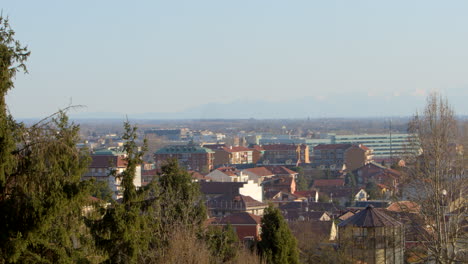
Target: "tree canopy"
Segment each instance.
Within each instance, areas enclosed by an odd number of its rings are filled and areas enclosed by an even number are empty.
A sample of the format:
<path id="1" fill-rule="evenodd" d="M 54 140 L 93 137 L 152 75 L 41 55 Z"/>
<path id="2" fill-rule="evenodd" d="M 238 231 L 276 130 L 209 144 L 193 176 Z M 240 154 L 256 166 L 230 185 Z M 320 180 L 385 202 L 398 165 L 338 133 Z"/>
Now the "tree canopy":
<path id="1" fill-rule="evenodd" d="M 292 234 L 279 209 L 270 205 L 265 211 L 261 223 L 262 232 L 261 236 L 261 240 L 258 244 L 259 253 L 264 261 L 270 264 L 291 263 L 289 264 L 299 263 L 299 253 L 297 247 L 297 242 L 295 238 Z"/>

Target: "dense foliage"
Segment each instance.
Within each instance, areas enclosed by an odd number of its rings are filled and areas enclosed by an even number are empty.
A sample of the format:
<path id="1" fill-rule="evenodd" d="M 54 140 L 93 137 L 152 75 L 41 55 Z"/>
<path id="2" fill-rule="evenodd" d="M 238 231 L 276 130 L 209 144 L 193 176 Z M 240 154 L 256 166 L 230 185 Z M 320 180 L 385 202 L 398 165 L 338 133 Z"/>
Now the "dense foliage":
<path id="1" fill-rule="evenodd" d="M 265 211 L 261 224 L 262 229 L 261 240 L 258 244 L 259 252 L 263 260 L 270 264 L 291 263 L 299 263 L 299 253 L 297 247 L 297 243 L 296 239 L 292 234 L 279 209 L 270 205 Z"/>

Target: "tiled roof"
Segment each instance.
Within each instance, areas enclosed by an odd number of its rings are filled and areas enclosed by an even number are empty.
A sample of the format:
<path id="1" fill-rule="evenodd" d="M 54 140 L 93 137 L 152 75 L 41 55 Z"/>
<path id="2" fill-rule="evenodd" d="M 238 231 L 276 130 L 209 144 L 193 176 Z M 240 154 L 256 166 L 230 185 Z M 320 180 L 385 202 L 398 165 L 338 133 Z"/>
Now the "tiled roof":
<path id="1" fill-rule="evenodd" d="M 389 206 L 386 209 L 390 211 L 397 212 L 406 212 L 417 213 L 420 211 L 420 207 L 417 203 L 410 201 L 397 201 L 399 202 L 394 202 Z"/>
<path id="2" fill-rule="evenodd" d="M 200 180 L 206 180 L 210 178 L 208 178 L 204 175 L 196 171 L 188 171 L 188 172 L 191 176 L 192 178 Z"/>
<path id="3" fill-rule="evenodd" d="M 288 174 L 290 175 L 294 175 L 298 174 L 298 173 L 287 168 L 283 166 L 266 166 L 264 167 L 273 173 L 273 174 L 280 175 L 284 175 Z"/>
<path id="4" fill-rule="evenodd" d="M 233 167 L 221 167 L 216 169 L 217 170 L 229 176 L 238 176 L 238 174 L 240 171 Z"/>
<path id="5" fill-rule="evenodd" d="M 344 179 L 316 179 L 318 180 L 314 180 L 314 182 L 313 186 L 316 187 L 339 187 L 344 186 L 345 182 Z"/>
<path id="6" fill-rule="evenodd" d="M 255 167 L 257 168 L 252 168 L 246 169 L 243 171 L 247 171 L 255 174 L 256 175 L 260 177 L 273 176 L 275 175 L 271 172 L 271 171 L 264 167 Z"/>
<path id="7" fill-rule="evenodd" d="M 91 155 L 92 160 L 90 166 L 88 167 L 93 168 L 108 168 L 110 167 L 125 168 L 127 163 L 124 159 L 124 156 L 104 155 Z"/>
<path id="8" fill-rule="evenodd" d="M 362 144 L 357 145 L 362 149 L 367 151 L 370 150 L 372 150 L 366 146 Z"/>
<path id="9" fill-rule="evenodd" d="M 251 147 L 256 150 L 261 152 L 265 150 L 262 146 L 258 145 L 255 145 Z"/>
<path id="10" fill-rule="evenodd" d="M 352 144 L 319 144 L 312 149 L 317 150 L 326 150 L 341 149 L 345 150 L 352 146 Z"/>
<path id="11" fill-rule="evenodd" d="M 348 226 L 363 227 L 371 227 L 402 226 L 402 223 L 396 220 L 390 216 L 379 210 L 374 208 L 371 204 L 366 209 L 358 213 L 342 222 L 337 226 L 342 227 Z"/>
<path id="12" fill-rule="evenodd" d="M 250 213 L 245 212 L 241 212 L 239 213 L 235 213 L 227 216 L 221 219 L 219 223 L 221 224 L 244 225 L 248 224 L 255 225 L 260 224 L 261 222 L 261 217 Z"/>
<path id="13" fill-rule="evenodd" d="M 276 177 L 263 181 L 262 185 L 265 187 L 274 186 L 291 186 L 292 182 L 293 182 L 294 178 L 289 176 L 279 176 L 281 177 Z"/>

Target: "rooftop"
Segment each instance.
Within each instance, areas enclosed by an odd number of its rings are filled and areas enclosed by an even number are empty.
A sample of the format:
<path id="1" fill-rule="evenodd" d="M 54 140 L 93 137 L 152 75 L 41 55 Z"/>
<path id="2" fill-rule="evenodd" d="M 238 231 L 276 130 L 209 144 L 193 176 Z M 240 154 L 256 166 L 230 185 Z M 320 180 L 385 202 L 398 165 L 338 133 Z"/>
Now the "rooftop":
<path id="1" fill-rule="evenodd" d="M 345 220 L 338 225 L 340 227 L 350 226 L 361 227 L 389 227 L 402 226 L 402 223 L 396 220 L 383 212 L 376 209 L 371 205 L 370 205 L 366 207 L 366 209 L 361 211 L 353 216 Z"/>
<path id="2" fill-rule="evenodd" d="M 214 153 L 214 151 L 210 149 L 198 146 L 186 145 L 175 145 L 171 146 L 168 146 L 160 149 L 155 152 L 155 154 L 169 154 L 188 153 Z"/>

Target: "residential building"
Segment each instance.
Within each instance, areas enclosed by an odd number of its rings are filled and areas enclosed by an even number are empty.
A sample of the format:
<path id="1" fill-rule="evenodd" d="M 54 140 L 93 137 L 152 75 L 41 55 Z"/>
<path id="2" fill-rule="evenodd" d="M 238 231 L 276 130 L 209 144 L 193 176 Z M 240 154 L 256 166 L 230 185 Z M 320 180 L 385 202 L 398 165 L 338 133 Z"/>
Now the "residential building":
<path id="1" fill-rule="evenodd" d="M 88 170 L 83 176 L 83 180 L 87 180 L 93 178 L 99 181 L 106 181 L 113 192 L 113 198 L 118 199 L 122 197 L 121 183 L 121 179 L 118 177 L 116 177 L 127 169 L 126 153 L 120 151 L 116 149 L 105 149 L 99 150 L 91 154 L 91 163 L 88 168 Z M 134 183 L 135 187 L 138 188 L 142 186 L 141 167 L 142 166 L 138 165 L 135 172 Z"/>
<path id="2" fill-rule="evenodd" d="M 245 147 L 239 146 L 232 147 L 234 146 L 227 147 L 223 147 L 213 150 L 215 151 L 214 158 L 214 166 L 221 165 L 226 165 L 245 164 L 249 164 L 253 163 L 253 150 Z"/>
<path id="3" fill-rule="evenodd" d="M 371 162 L 373 158 L 373 150 L 361 144 L 357 145 L 353 145 L 346 150 L 344 154 L 344 158 L 346 169 L 346 171 L 352 171 L 367 164 Z"/>
<path id="4" fill-rule="evenodd" d="M 372 161 L 372 150 L 362 144 L 358 145 L 346 144 L 322 144 L 314 147 L 313 166 L 320 169 L 327 169 L 333 171 L 350 171 L 358 168 L 365 165 Z"/>
<path id="5" fill-rule="evenodd" d="M 241 171 L 233 167 L 221 167 L 212 171 L 208 174 L 205 176 L 216 182 L 246 182 L 249 180 L 249 176 L 245 174 Z"/>
<path id="6" fill-rule="evenodd" d="M 252 197 L 239 194 L 238 195 L 226 194 L 221 195 L 221 196 L 211 199 L 206 203 L 209 213 L 210 217 L 224 217 L 231 214 L 245 212 L 250 213 L 256 215 L 262 216 L 265 209 L 268 205 L 252 198 Z"/>
<path id="7" fill-rule="evenodd" d="M 340 171 L 345 169 L 345 151 L 353 145 L 350 144 L 321 144 L 314 147 L 313 166 L 320 169 L 327 169 L 332 171 L 336 171 L 336 170 Z"/>
<path id="8" fill-rule="evenodd" d="M 294 144 L 274 144 L 270 145 L 263 145 L 264 152 L 263 157 L 260 161 L 263 165 L 297 165 L 305 163 L 310 163 L 309 156 L 309 147 L 305 144 L 296 145 Z"/>
<path id="9" fill-rule="evenodd" d="M 157 167 L 161 167 L 168 159 L 174 158 L 178 160 L 179 164 L 183 167 L 188 170 L 194 170 L 207 173 L 213 169 L 214 153 L 215 152 L 210 149 L 198 146 L 199 145 L 190 144 L 188 145 L 179 145 L 167 146 L 162 148 L 158 150 L 154 153 L 154 159 Z"/>
<path id="10" fill-rule="evenodd" d="M 249 196 L 258 201 L 262 202 L 263 198 L 262 187 L 252 181 L 244 182 L 212 182 L 200 181 L 200 190 L 205 196 L 206 200 L 208 200 L 219 197 L 225 194 L 230 194 L 228 195 L 233 196 L 240 195 Z"/>
<path id="11" fill-rule="evenodd" d="M 239 213 L 234 213 L 224 217 L 217 221 L 212 222 L 211 225 L 220 226 L 225 226 L 230 225 L 235 231 L 240 241 L 256 241 L 260 240 L 261 230 L 261 218 L 260 216 L 245 212 Z"/>
<path id="12" fill-rule="evenodd" d="M 285 176 L 282 176 L 278 177 L 274 177 L 270 179 L 263 181 L 262 184 L 265 195 L 271 197 L 272 194 L 275 195 L 279 192 L 282 192 L 294 194 L 296 191 L 296 183 L 294 177 Z"/>

